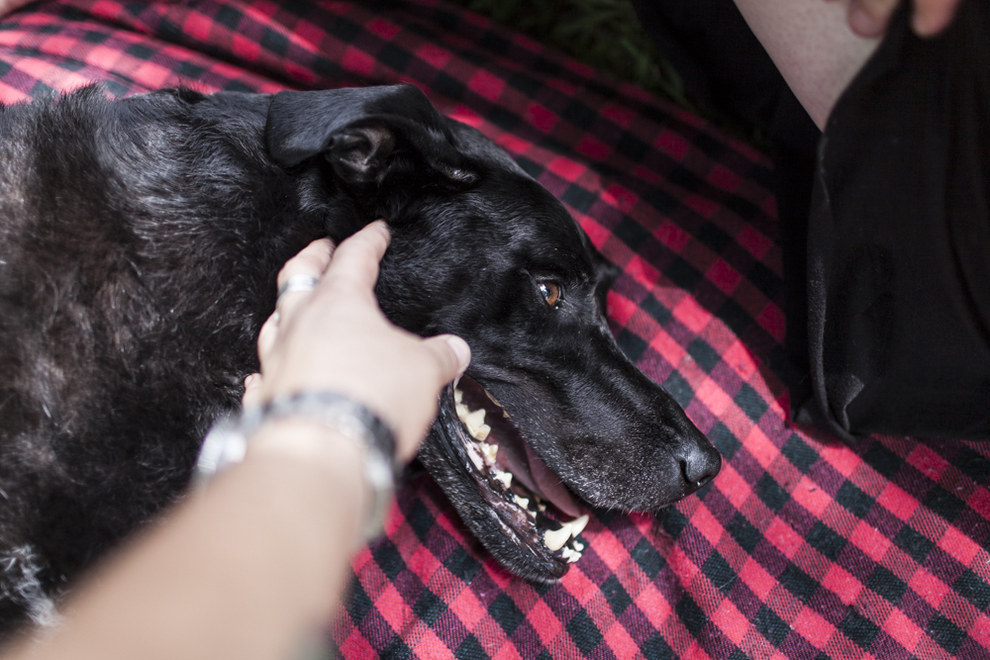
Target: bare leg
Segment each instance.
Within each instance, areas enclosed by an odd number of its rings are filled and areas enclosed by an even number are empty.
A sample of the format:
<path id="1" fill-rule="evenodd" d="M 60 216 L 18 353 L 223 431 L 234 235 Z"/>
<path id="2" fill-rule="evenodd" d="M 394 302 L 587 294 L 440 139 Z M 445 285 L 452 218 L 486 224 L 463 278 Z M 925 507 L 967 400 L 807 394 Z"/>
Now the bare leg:
<path id="1" fill-rule="evenodd" d="M 826 2 L 822 0 L 734 0 L 747 23 L 768 53 L 790 88 L 819 128 L 823 128 L 833 107 L 841 94 L 879 44 L 879 38 L 864 38 L 853 33 L 847 22 L 849 0 Z"/>

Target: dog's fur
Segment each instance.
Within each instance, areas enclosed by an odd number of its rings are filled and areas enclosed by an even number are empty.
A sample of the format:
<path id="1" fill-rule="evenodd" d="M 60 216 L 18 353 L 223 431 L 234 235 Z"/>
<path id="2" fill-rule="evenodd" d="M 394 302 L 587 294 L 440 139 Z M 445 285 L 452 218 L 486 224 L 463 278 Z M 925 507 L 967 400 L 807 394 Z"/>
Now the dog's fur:
<path id="1" fill-rule="evenodd" d="M 596 506 L 654 510 L 691 492 L 718 472 L 719 456 L 669 396 L 624 358 L 607 329 L 602 302 L 608 267 L 560 204 L 479 132 L 440 116 L 420 91 L 408 86 L 264 95 L 171 90 L 111 102 L 95 87 L 62 98 L 0 108 L 0 626 L 7 629 L 27 614 L 40 621 L 51 615 L 50 596 L 125 534 L 153 517 L 185 488 L 202 437 L 214 419 L 238 405 L 244 376 L 257 368 L 255 341 L 261 323 L 274 307 L 274 277 L 281 264 L 312 239 L 327 235 L 339 241 L 375 217 L 386 217 L 394 233 L 376 291 L 388 317 L 416 333 L 458 332 L 474 349 L 468 378 L 497 398 L 527 443 L 530 462 L 544 461 L 572 492 Z M 525 578 L 548 581 L 562 574 L 568 565 L 540 543 L 540 526 L 521 524 L 497 490 L 465 462 L 464 438 L 448 392 L 421 459 L 453 501 L 468 526 L 507 567 Z M 546 299 L 546 282 L 559 286 L 560 300 Z"/>

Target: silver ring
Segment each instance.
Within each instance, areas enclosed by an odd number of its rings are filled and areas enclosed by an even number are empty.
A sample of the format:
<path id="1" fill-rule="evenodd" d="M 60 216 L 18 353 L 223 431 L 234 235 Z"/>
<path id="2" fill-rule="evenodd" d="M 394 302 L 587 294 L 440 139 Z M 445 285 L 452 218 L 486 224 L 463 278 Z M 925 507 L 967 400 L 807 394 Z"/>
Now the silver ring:
<path id="1" fill-rule="evenodd" d="M 281 299 L 284 294 L 291 292 L 312 292 L 320 279 L 310 274 L 297 274 L 289 277 L 279 288 L 277 294 L 277 301 Z"/>

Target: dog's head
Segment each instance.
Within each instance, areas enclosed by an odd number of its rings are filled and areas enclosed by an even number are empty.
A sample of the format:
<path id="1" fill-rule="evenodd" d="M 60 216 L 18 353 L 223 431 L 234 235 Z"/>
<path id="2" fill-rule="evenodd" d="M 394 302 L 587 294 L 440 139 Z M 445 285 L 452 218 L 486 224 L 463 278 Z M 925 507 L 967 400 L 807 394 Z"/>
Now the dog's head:
<path id="1" fill-rule="evenodd" d="M 605 294 L 613 271 L 561 204 L 502 151 L 474 129 L 442 117 L 416 87 L 392 87 L 276 95 L 271 105 L 267 131 L 270 154 L 283 166 L 323 170 L 314 185 L 328 200 L 329 223 L 338 238 L 377 216 L 388 219 L 394 238 L 383 262 L 377 291 L 382 309 L 396 323 L 424 336 L 448 331 L 464 337 L 472 347 L 473 362 L 458 387 L 442 393 L 438 418 L 420 456 L 470 529 L 505 566 L 524 578 L 546 582 L 560 577 L 583 548 L 578 539 L 585 506 L 652 511 L 680 499 L 713 478 L 721 467 L 718 453 L 664 390 L 639 371 L 620 351 L 605 320 Z"/>

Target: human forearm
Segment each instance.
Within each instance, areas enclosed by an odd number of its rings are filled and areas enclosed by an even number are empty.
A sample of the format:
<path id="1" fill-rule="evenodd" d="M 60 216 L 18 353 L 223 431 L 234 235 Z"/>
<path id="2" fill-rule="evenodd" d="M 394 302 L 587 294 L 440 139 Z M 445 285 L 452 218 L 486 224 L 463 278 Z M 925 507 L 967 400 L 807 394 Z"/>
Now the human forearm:
<path id="1" fill-rule="evenodd" d="M 372 290 L 390 237 L 384 223 L 373 223 L 339 246 L 331 264 L 331 246 L 327 240 L 316 241 L 287 263 L 279 277 L 280 286 L 293 274 L 306 276 L 307 286 L 279 296 L 277 312 L 265 323 L 259 345 L 262 373 L 248 380 L 244 403 L 249 409 L 239 430 L 251 437 L 244 460 L 218 476 L 203 493 L 193 493 L 158 525 L 122 551 L 85 583 L 74 587 L 75 598 L 65 606 L 63 623 L 4 656 L 8 659 L 130 660 L 134 658 L 239 659 L 292 657 L 294 646 L 325 625 L 343 590 L 347 563 L 368 522 L 380 523 L 369 504 L 389 490 L 384 483 L 391 475 L 393 457 L 402 463 L 411 459 L 435 415 L 437 392 L 468 367 L 470 348 L 453 335 L 422 339 L 390 324 L 378 307 Z M 347 420 L 325 408 L 342 397 L 351 404 L 353 419 Z M 236 436 L 219 434 L 217 446 L 239 448 Z"/>
<path id="2" fill-rule="evenodd" d="M 343 590 L 349 549 L 356 547 L 368 497 L 363 481 L 360 449 L 350 440 L 311 422 L 289 420 L 259 430 L 243 463 L 222 474 L 209 485 L 208 497 L 192 493 L 163 524 L 144 535 L 80 589 L 81 597 L 67 607 L 65 625 L 55 629 L 49 643 L 27 649 L 11 658 L 255 658 L 287 657 L 304 635 L 327 621 L 334 602 Z"/>

